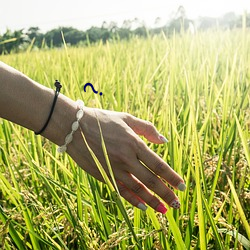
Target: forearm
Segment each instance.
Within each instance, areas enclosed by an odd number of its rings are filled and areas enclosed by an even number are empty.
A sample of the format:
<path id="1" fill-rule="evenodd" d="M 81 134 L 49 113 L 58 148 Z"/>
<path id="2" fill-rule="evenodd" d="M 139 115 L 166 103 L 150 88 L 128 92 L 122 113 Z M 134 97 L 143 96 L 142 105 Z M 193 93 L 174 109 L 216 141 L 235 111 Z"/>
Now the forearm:
<path id="1" fill-rule="evenodd" d="M 15 123 L 34 131 L 39 131 L 47 120 L 50 111 L 54 96 L 54 90 L 46 87 L 36 82 L 14 69 L 1 62 L 0 63 L 0 117 L 4 118 Z M 48 125 L 42 135 L 58 145 L 63 144 L 65 135 L 70 131 L 70 127 L 75 115 L 76 105 L 72 100 L 61 94 L 59 94 L 55 109 Z"/>

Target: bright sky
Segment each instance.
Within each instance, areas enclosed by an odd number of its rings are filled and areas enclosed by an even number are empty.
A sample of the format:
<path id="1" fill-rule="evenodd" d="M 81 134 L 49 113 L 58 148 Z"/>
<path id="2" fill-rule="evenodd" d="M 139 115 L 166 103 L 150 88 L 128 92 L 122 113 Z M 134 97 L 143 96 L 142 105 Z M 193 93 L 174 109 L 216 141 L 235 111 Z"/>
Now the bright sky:
<path id="1" fill-rule="evenodd" d="M 94 25 L 100 27 L 103 21 L 116 21 L 120 26 L 123 20 L 138 18 L 145 21 L 146 25 L 152 25 L 157 17 L 161 17 L 163 23 L 166 23 L 169 18 L 173 15 L 181 4 L 186 10 L 186 15 L 191 18 L 199 16 L 211 16 L 215 17 L 220 16 L 227 12 L 232 11 L 239 13 L 243 13 L 244 9 L 250 12 L 250 0 L 184 0 L 180 1 L 166 0 L 121 0 L 123 1 L 115 0 L 62 0 L 58 1 L 54 0 L 0 0 L 0 34 L 3 34 L 7 28 L 14 30 L 38 26 L 44 32 L 60 26 L 72 26 L 81 30 L 85 30 Z"/>

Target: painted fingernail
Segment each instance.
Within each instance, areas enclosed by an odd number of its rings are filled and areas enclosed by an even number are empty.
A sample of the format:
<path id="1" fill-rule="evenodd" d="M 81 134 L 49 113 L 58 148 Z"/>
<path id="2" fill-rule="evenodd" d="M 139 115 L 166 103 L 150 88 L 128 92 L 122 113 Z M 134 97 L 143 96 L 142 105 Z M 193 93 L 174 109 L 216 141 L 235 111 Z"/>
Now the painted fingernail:
<path id="1" fill-rule="evenodd" d="M 167 212 L 167 208 L 161 203 L 157 206 L 156 211 L 161 213 L 164 214 Z"/>
<path id="2" fill-rule="evenodd" d="M 186 187 L 185 183 L 181 182 L 180 182 L 177 187 L 179 189 L 177 190 L 184 191 L 185 191 Z"/>
<path id="3" fill-rule="evenodd" d="M 172 204 L 171 202 L 170 206 L 175 209 L 179 209 L 180 208 L 180 204 L 179 200 L 175 199 L 177 200 L 172 201 Z"/>
<path id="4" fill-rule="evenodd" d="M 140 203 L 136 206 L 143 211 L 146 211 L 147 210 L 147 206 L 146 206 L 142 203 Z"/>
<path id="5" fill-rule="evenodd" d="M 162 142 L 167 143 L 168 141 L 161 133 L 158 137 Z"/>

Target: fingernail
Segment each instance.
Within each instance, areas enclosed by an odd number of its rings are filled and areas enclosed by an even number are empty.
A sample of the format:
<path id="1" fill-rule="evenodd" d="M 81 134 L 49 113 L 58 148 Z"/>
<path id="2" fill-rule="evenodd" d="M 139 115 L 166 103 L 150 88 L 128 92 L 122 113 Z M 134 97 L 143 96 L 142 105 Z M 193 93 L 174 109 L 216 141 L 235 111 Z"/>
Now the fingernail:
<path id="1" fill-rule="evenodd" d="M 156 211 L 161 213 L 164 214 L 167 212 L 167 208 L 161 203 L 157 206 Z"/>
<path id="2" fill-rule="evenodd" d="M 161 133 L 158 137 L 162 142 L 167 143 L 168 141 Z"/>
<path id="3" fill-rule="evenodd" d="M 186 187 L 185 183 L 181 182 L 180 182 L 177 187 L 179 189 L 177 190 L 184 191 L 185 191 Z"/>
<path id="4" fill-rule="evenodd" d="M 147 210 L 147 206 L 146 206 L 142 203 L 140 203 L 136 206 L 143 211 L 146 211 Z"/>
<path id="5" fill-rule="evenodd" d="M 179 200 L 175 199 L 177 200 L 172 201 L 172 204 L 171 202 L 170 206 L 175 209 L 179 209 L 180 208 L 180 204 Z"/>

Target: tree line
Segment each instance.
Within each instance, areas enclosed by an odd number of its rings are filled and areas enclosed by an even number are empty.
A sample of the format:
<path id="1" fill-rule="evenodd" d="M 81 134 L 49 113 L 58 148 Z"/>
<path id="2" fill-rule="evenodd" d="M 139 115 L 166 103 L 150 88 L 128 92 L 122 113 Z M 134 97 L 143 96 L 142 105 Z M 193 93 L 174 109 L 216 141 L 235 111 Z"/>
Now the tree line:
<path id="1" fill-rule="evenodd" d="M 171 36 L 173 32 L 178 33 L 184 31 L 189 31 L 193 33 L 199 30 L 205 30 L 213 28 L 230 29 L 242 27 L 243 18 L 246 27 L 250 27 L 250 14 L 245 13 L 244 19 L 243 17 L 232 12 L 226 14 L 222 17 L 218 19 L 206 17 L 202 17 L 196 20 L 191 20 L 186 17 L 185 10 L 182 6 L 180 6 L 174 18 L 173 18 L 163 25 L 161 25 L 161 18 L 155 18 L 155 24 L 153 28 L 147 28 L 144 22 L 136 18 L 133 20 L 125 20 L 120 28 L 115 21 L 110 23 L 104 22 L 101 27 L 92 27 L 86 31 L 82 31 L 72 27 L 59 27 L 51 30 L 43 34 L 38 27 L 30 27 L 26 32 L 24 29 L 13 31 L 7 29 L 5 33 L 0 36 L 0 54 L 6 54 L 12 52 L 17 52 L 27 50 L 27 48 L 48 48 L 61 47 L 63 44 L 62 33 L 68 46 L 83 46 L 102 41 L 104 43 L 111 40 L 120 40 L 129 39 L 134 36 L 141 37 L 163 33 L 167 36 Z"/>

